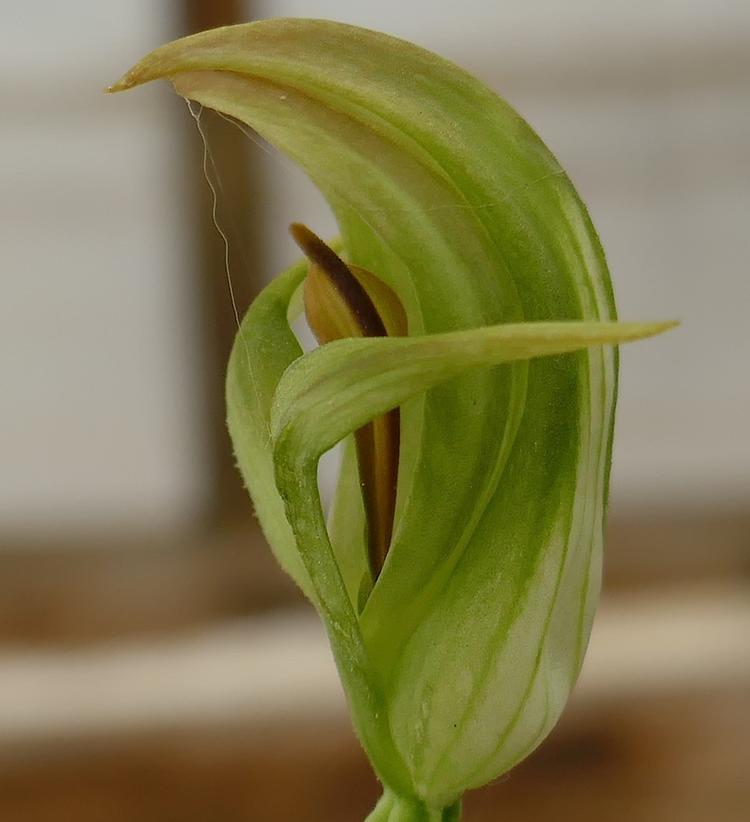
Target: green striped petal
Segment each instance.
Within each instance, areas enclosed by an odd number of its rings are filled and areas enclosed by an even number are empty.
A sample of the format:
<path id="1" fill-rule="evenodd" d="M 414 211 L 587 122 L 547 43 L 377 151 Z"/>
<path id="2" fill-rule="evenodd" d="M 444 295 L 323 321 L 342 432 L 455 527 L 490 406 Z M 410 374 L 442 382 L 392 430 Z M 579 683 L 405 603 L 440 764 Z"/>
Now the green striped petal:
<path id="1" fill-rule="evenodd" d="M 157 78 L 170 78 L 178 93 L 243 121 L 300 164 L 323 193 L 337 218 L 347 260 L 377 275 L 396 293 L 407 314 L 409 337 L 335 341 L 303 357 L 288 326 L 287 311 L 305 271 L 297 267 L 270 285 L 251 308 L 238 335 L 228 374 L 228 418 L 237 456 L 261 522 L 278 558 L 319 608 L 327 627 L 358 733 L 380 776 L 391 789 L 381 808 L 403 807 L 431 809 L 451 807 L 464 790 L 495 778 L 532 750 L 555 723 L 580 669 L 598 596 L 617 378 L 617 351 L 610 344 L 654 333 L 664 327 L 618 324 L 605 259 L 588 214 L 563 170 L 535 133 L 504 101 L 456 66 L 410 44 L 373 32 L 320 20 L 269 20 L 206 32 L 156 49 L 111 89 L 120 90 Z M 314 474 L 319 454 L 374 416 L 401 405 L 401 443 L 394 533 L 384 566 L 371 591 L 360 588 L 363 565 L 362 512 L 347 456 L 328 538 Z"/>

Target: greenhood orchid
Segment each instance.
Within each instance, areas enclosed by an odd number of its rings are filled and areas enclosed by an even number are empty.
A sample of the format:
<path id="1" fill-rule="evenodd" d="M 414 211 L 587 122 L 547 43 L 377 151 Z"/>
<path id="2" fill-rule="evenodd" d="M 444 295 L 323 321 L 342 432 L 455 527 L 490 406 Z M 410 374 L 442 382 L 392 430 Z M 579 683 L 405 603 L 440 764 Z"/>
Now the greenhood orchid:
<path id="1" fill-rule="evenodd" d="M 291 229 L 306 258 L 272 281 L 251 305 L 238 332 L 227 375 L 227 417 L 237 459 L 265 534 L 278 560 L 314 604 L 325 623 L 357 733 L 386 790 L 371 820 L 458 819 L 461 794 L 504 773 L 531 752 L 554 727 L 580 671 L 599 592 L 618 365 L 615 345 L 661 332 L 670 324 L 618 323 L 606 261 L 588 214 L 567 176 L 541 140 L 508 104 L 458 67 L 411 44 L 375 32 L 319 20 L 279 19 L 212 30 L 162 46 L 139 63 L 110 89 L 117 92 L 157 78 L 170 79 L 177 93 L 245 123 L 299 164 L 323 193 L 339 224 L 342 239 L 328 246 L 302 225 Z M 319 457 L 343 440 L 343 463 L 333 506 L 326 523 L 317 487 Z M 289 323 L 303 307 L 321 346 L 304 355 Z"/>

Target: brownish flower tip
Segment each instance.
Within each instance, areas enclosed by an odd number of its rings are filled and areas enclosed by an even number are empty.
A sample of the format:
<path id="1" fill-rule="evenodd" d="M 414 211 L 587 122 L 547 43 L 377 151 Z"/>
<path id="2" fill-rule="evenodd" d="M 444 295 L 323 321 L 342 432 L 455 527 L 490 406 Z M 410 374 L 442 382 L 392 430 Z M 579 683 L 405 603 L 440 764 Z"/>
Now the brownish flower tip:
<path id="1" fill-rule="evenodd" d="M 372 273 L 346 263 L 316 235 L 303 225 L 293 224 L 290 228 L 292 236 L 311 262 L 304 288 L 305 311 L 309 326 L 321 344 L 348 337 L 367 337 L 406 333 L 405 314 L 396 294 Z M 399 452 L 400 418 L 398 409 L 394 409 L 355 432 L 358 466 L 367 522 L 369 560 L 373 581 L 377 578 L 384 564 L 392 536 L 395 507 Z"/>

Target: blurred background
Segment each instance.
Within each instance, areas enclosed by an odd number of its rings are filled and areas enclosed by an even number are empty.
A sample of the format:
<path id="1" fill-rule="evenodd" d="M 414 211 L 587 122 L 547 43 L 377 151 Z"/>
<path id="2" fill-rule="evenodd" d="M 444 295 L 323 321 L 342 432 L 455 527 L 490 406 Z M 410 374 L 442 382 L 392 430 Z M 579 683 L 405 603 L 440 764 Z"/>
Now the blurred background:
<path id="1" fill-rule="evenodd" d="M 726 822 L 745 820 L 750 800 L 750 456 L 747 310 L 750 303 L 750 5 L 744 0 L 693 0 L 608 4 L 586 0 L 470 0 L 442 9 L 431 2 L 295 2 L 72 0 L 62 3 L 0 5 L 0 340 L 0 819 L 9 822 L 351 820 L 364 818 L 379 790 L 352 735 L 322 629 L 270 557 L 234 467 L 223 420 L 222 373 L 234 331 L 220 240 L 211 224 L 211 199 L 202 174 L 202 145 L 192 116 L 164 83 L 110 99 L 99 92 L 146 52 L 168 39 L 216 25 L 282 15 L 327 17 L 381 29 L 413 40 L 459 62 L 501 93 L 531 122 L 567 169 L 588 205 L 607 250 L 623 319 L 681 318 L 682 328 L 649 344 L 624 348 L 604 595 L 582 681 L 562 722 L 542 748 L 509 776 L 466 799 L 466 822 L 495 819 Z M 200 118 L 222 178 L 218 218 L 230 237 L 232 275 L 241 309 L 272 275 L 297 257 L 285 226 L 300 219 L 325 236 L 335 233 L 332 219 L 314 190 L 292 165 L 206 111 Z"/>

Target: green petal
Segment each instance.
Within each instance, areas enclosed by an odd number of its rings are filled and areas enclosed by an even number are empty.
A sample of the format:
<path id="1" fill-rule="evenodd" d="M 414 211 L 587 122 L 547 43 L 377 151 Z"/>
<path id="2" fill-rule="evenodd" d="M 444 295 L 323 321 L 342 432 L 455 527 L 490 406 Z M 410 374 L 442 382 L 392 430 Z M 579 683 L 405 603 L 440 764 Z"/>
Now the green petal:
<path id="1" fill-rule="evenodd" d="M 455 723 L 455 689 L 462 687 L 472 656 L 466 650 L 471 643 L 482 649 L 484 665 L 498 654 L 516 667 L 501 671 L 501 688 L 487 688 L 470 681 L 465 700 L 466 716 L 490 693 L 496 699 L 517 696 L 521 705 L 501 733 L 501 739 L 510 739 L 531 697 L 538 672 L 539 661 L 565 572 L 562 557 L 572 536 L 571 513 L 566 504 L 564 516 L 569 533 L 548 532 L 546 523 L 560 514 L 554 494 L 538 500 L 550 509 L 543 523 L 523 510 L 506 531 L 521 533 L 522 542 L 502 546 L 528 552 L 528 545 L 543 544 L 550 560 L 537 572 L 524 566 L 524 578 L 504 581 L 509 606 L 502 617 L 509 619 L 528 605 L 529 611 L 520 622 L 520 650 L 495 623 L 489 625 L 477 607 L 483 576 L 496 581 L 501 568 L 507 577 L 508 565 L 492 551 L 492 536 L 483 534 L 484 559 L 478 557 L 470 565 L 471 588 L 461 585 L 462 567 L 455 567 L 450 589 L 423 601 L 422 623 L 409 639 L 402 664 L 415 666 L 385 678 L 372 665 L 371 648 L 361 648 L 362 639 L 352 619 L 351 602 L 344 603 L 341 566 L 335 567 L 316 490 L 318 458 L 338 441 L 374 417 L 439 384 L 454 379 L 468 369 L 497 365 L 527 358 L 573 352 L 587 346 L 630 341 L 665 331 L 671 324 L 641 324 L 568 322 L 511 324 L 424 337 L 346 339 L 333 342 L 294 362 L 285 372 L 277 388 L 271 418 L 277 485 L 287 505 L 287 513 L 329 625 L 332 642 L 341 661 L 360 656 L 365 681 L 390 694 L 391 733 L 406 762 L 418 795 L 448 806 L 466 787 L 487 781 L 486 771 L 496 772 L 499 749 L 508 767 L 516 761 L 515 748 L 498 744 L 496 733 L 471 722 L 468 758 L 460 750 L 462 728 Z M 557 693 L 549 693 L 556 683 L 545 682 L 545 708 L 532 711 L 534 740 L 546 733 L 565 702 L 579 665 L 583 627 L 577 622 L 571 635 L 552 645 L 550 666 L 565 666 Z M 423 707 L 413 701 L 425 697 L 424 682 L 433 701 L 443 687 L 450 704 L 434 713 L 439 724 L 428 737 L 421 731 Z M 587 604 L 587 594 L 575 596 L 573 618 L 578 621 Z M 456 609 L 461 633 L 454 633 L 449 626 L 449 609 Z M 395 643 L 404 635 L 399 626 L 386 638 Z M 528 746 L 529 731 L 522 724 L 521 745 Z M 583 552 L 589 558 L 591 547 L 587 532 Z M 544 629 L 541 645 L 533 635 L 540 628 Z M 449 750 L 445 774 L 439 772 Z M 480 755 L 489 738 L 492 749 Z M 404 699 L 408 703 L 403 717 L 399 716 Z M 581 575 L 573 574 L 573 585 L 579 584 Z M 444 724 L 457 731 L 446 735 Z M 454 644 L 461 637 L 458 654 Z M 560 601 L 569 610 L 567 598 Z"/>
<path id="2" fill-rule="evenodd" d="M 290 327 L 287 316 L 290 301 L 307 272 L 307 261 L 303 260 L 273 281 L 253 303 L 244 319 L 234 345 L 227 373 L 226 394 L 228 425 L 239 467 L 264 532 L 280 564 L 295 580 L 310 599 L 314 594 L 296 546 L 296 541 L 285 515 L 283 503 L 276 488 L 270 427 L 271 406 L 277 385 L 288 365 L 302 355 L 302 350 Z"/>
<path id="3" fill-rule="evenodd" d="M 325 621 L 343 683 L 350 701 L 355 727 L 380 776 L 395 788 L 408 793 L 410 784 L 393 745 L 387 724 L 371 720 L 386 713 L 383 693 L 373 676 L 358 624 L 352 599 L 362 579 L 356 558 L 344 558 L 347 546 L 340 539 L 347 533 L 339 524 L 334 531 L 338 553 L 331 548 L 323 519 L 317 487 L 317 461 L 309 463 L 304 496 L 294 500 L 302 514 L 296 527 L 311 530 L 314 536 L 303 544 L 297 540 L 285 512 L 287 506 L 277 487 L 271 427 L 272 400 L 282 375 L 289 365 L 301 357 L 302 352 L 289 324 L 292 305 L 308 267 L 306 259 L 293 267 L 266 287 L 256 299 L 244 319 L 234 344 L 227 376 L 228 425 L 241 472 L 255 505 L 260 522 L 278 560 L 316 606 Z M 355 502 L 350 498 L 344 501 L 349 512 L 356 513 Z M 366 553 L 360 544 L 361 567 L 366 568 Z M 348 590 L 342 572 L 354 579 Z"/>
<path id="4" fill-rule="evenodd" d="M 614 345 L 653 336 L 673 327 L 674 323 L 568 322 L 542 322 L 499 325 L 460 332 L 409 337 L 346 338 L 329 343 L 292 363 L 285 371 L 277 385 L 271 415 L 271 435 L 275 445 L 277 469 L 282 459 L 289 469 L 306 468 L 347 435 L 379 415 L 440 384 L 453 379 L 474 368 L 505 364 L 537 357 L 566 354 L 597 345 Z"/>
<path id="5" fill-rule="evenodd" d="M 398 793 L 416 794 L 432 806 L 447 806 L 466 788 L 495 777 L 532 749 L 551 728 L 577 676 L 597 599 L 616 392 L 617 352 L 608 347 L 479 369 L 514 348 L 519 357 L 573 349 L 543 345 L 523 321 L 542 321 L 560 346 L 573 329 L 558 322 L 580 320 L 578 345 L 616 340 L 615 312 L 606 262 L 588 214 L 560 165 L 526 123 L 501 99 L 454 65 L 403 41 L 339 24 L 310 20 L 268 20 L 196 35 L 158 49 L 132 70 L 113 90 L 167 76 L 180 94 L 240 119 L 298 162 L 320 189 L 336 215 L 350 262 L 373 272 L 393 288 L 406 309 L 410 340 L 378 340 L 376 349 L 339 342 L 296 362 L 280 382 L 275 411 L 276 463 L 305 567 L 298 563 L 273 481 L 268 446 L 269 400 L 283 366 L 294 359 L 289 333 L 275 315 L 266 341 L 249 360 L 269 356 L 268 375 L 258 380 L 235 350 L 229 374 L 233 438 L 259 515 L 280 559 L 315 599 L 325 618 L 360 735 L 381 775 Z M 310 460 L 385 399 L 401 403 L 402 442 L 395 529 L 387 560 L 359 618 L 351 604 L 356 585 L 328 544 Z M 406 373 L 425 393 L 398 388 Z M 464 352 L 447 333 L 467 331 Z M 329 384 L 318 391 L 309 379 L 314 372 Z M 518 340 L 501 337 L 514 322 Z M 425 372 L 408 370 L 422 356 Z M 325 370 L 340 359 L 342 375 Z M 295 478 L 288 468 L 294 464 L 306 466 Z M 330 391 L 341 377 L 341 400 Z M 260 478 L 251 477 L 257 455 Z M 277 332 L 281 354 L 272 351 Z"/>

